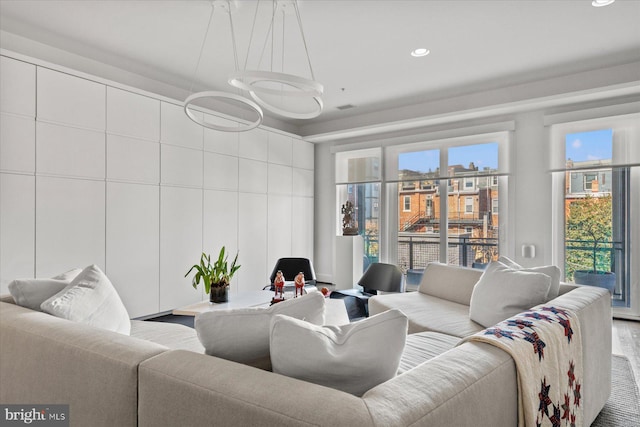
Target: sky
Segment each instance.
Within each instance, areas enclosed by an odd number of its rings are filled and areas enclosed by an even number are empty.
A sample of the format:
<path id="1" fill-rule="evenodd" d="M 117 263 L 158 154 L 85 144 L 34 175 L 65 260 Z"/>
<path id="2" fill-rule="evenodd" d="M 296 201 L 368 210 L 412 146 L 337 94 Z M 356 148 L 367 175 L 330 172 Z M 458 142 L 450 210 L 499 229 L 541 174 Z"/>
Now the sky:
<path id="1" fill-rule="evenodd" d="M 489 167 L 496 170 L 498 166 L 498 143 L 480 144 L 448 148 L 449 165 L 461 165 L 467 168 L 472 161 L 481 171 L 485 167 Z M 400 153 L 398 163 L 399 170 L 405 169 L 423 172 L 435 171 L 439 166 L 439 150 L 420 151 L 416 152 Z"/>
<path id="2" fill-rule="evenodd" d="M 565 139 L 566 147 L 566 159 L 570 159 L 574 161 L 599 160 L 612 159 L 612 129 L 605 129 L 595 131 L 567 134 Z"/>

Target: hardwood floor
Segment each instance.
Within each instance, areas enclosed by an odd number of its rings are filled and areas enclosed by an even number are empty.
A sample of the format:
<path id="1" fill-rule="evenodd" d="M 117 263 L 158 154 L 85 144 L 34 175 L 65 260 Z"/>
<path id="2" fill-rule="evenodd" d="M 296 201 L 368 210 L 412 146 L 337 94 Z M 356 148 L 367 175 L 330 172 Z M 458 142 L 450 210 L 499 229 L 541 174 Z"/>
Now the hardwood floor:
<path id="1" fill-rule="evenodd" d="M 636 382 L 640 389 L 640 321 L 625 320 L 619 319 L 614 319 L 613 323 L 612 338 L 612 353 L 626 356 L 632 365 Z"/>

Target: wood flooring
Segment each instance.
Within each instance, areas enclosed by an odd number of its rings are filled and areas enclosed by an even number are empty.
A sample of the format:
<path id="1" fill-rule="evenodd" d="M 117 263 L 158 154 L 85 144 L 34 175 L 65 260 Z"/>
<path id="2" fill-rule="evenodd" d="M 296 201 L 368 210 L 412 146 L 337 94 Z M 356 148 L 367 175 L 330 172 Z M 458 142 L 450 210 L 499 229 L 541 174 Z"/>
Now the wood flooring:
<path id="1" fill-rule="evenodd" d="M 614 319 L 613 323 L 612 338 L 612 353 L 626 356 L 631 363 L 633 369 L 636 382 L 640 389 L 640 321 Z"/>

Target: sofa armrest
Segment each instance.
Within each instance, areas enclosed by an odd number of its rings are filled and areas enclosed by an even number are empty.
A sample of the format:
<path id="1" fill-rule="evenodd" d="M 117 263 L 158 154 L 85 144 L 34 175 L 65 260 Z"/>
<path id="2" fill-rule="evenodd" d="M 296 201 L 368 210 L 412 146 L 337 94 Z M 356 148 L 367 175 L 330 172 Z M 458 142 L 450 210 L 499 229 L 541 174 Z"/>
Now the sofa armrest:
<path id="1" fill-rule="evenodd" d="M 591 286 L 576 286 L 573 290 L 556 298 L 548 303 L 572 310 L 577 315 L 579 319 L 583 350 L 583 364 L 584 376 L 582 389 L 584 414 L 583 425 L 590 425 L 608 400 L 611 390 L 612 321 L 611 296 L 608 290 Z"/>
<path id="2" fill-rule="evenodd" d="M 69 404 L 71 425 L 82 426 L 137 426 L 137 377 L 138 365 L 144 360 L 166 351 L 165 347 L 117 333 L 73 322 L 12 304 L 0 302 L 0 346 L 2 353 L 0 360 L 0 401 L 4 404 Z"/>
<path id="3" fill-rule="evenodd" d="M 493 426 L 518 426 L 517 382 L 515 364 L 513 360 L 506 352 L 485 343 L 465 343 L 434 358 L 368 391 L 363 397 L 370 410 L 376 426 L 383 427 L 401 426 L 458 427 Z"/>
<path id="4" fill-rule="evenodd" d="M 276 374 L 216 357 L 175 349 L 141 363 L 139 374 L 139 427 L 191 425 L 224 425 L 295 426 L 372 426 L 372 420 L 362 399 L 344 392 Z"/>

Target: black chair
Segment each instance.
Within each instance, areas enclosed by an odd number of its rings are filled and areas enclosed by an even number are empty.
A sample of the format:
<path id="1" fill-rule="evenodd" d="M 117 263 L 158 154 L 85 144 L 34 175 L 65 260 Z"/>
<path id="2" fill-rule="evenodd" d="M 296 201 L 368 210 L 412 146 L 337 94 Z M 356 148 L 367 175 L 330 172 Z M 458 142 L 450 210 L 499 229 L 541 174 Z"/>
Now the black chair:
<path id="1" fill-rule="evenodd" d="M 280 258 L 276 263 L 270 277 L 270 284 L 265 289 L 269 287 L 273 291 L 275 290 L 274 283 L 275 278 L 278 271 L 282 271 L 285 281 L 291 282 L 294 281 L 296 275 L 301 272 L 304 274 L 305 282 L 305 286 L 316 286 L 316 276 L 311 262 L 308 258 L 290 257 L 287 258 Z M 293 288 L 294 284 L 291 284 L 286 287 Z"/>
<path id="2" fill-rule="evenodd" d="M 362 289 L 353 288 L 355 289 L 338 290 L 334 291 L 330 294 L 330 298 L 344 299 L 345 304 L 350 321 L 364 317 L 368 317 L 368 299 L 379 292 L 404 292 L 404 277 L 402 272 L 398 266 L 392 264 L 380 263 L 372 263 L 367 269 L 357 283 Z"/>

